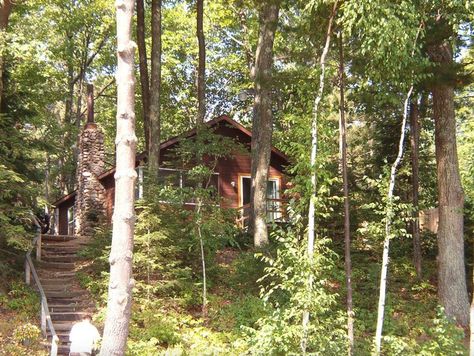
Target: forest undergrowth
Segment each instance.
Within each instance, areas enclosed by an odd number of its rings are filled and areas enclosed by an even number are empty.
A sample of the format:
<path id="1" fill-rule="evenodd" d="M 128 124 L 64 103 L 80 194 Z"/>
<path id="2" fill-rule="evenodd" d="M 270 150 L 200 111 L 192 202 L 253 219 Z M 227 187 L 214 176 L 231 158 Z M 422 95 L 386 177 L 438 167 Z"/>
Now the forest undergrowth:
<path id="1" fill-rule="evenodd" d="M 272 354 L 276 355 L 299 354 L 300 321 L 298 304 L 293 301 L 292 291 L 301 290 L 294 281 L 300 277 L 296 264 L 291 265 L 289 256 L 280 258 L 281 251 L 291 251 L 292 239 L 281 238 L 283 231 L 292 232 L 291 228 L 274 226 L 271 247 L 263 251 L 252 248 L 249 236 L 234 227 L 229 215 L 207 231 L 206 258 L 208 281 L 208 301 L 206 313 L 202 310 L 202 280 L 199 256 L 193 230 L 192 212 L 143 204 L 137 224 L 134 261 L 134 274 L 136 282 L 128 348 L 128 355 L 169 355 Z M 465 332 L 448 321 L 437 304 L 436 287 L 435 235 L 425 234 L 423 238 L 423 279 L 418 279 L 411 260 L 411 239 L 394 240 L 390 265 L 384 337 L 384 355 L 467 355 Z M 337 236 L 327 242 L 320 252 L 332 256 L 323 260 L 327 265 L 320 277 L 322 282 L 313 296 L 319 305 L 314 312 L 316 316 L 313 322 L 320 335 L 313 346 L 314 354 L 337 355 L 346 347 L 344 334 L 345 296 L 342 238 Z M 376 323 L 378 284 L 380 266 L 381 246 L 368 244 L 359 234 L 353 244 L 353 271 L 356 344 L 356 355 L 371 355 Z M 104 321 L 108 281 L 107 259 L 110 243 L 110 231 L 101 231 L 96 236 L 93 244 L 83 251 L 84 256 L 93 260 L 92 266 L 81 274 L 81 282 L 96 296 L 98 311 L 94 321 L 101 327 Z M 297 244 L 304 245 L 303 241 L 296 239 Z"/>

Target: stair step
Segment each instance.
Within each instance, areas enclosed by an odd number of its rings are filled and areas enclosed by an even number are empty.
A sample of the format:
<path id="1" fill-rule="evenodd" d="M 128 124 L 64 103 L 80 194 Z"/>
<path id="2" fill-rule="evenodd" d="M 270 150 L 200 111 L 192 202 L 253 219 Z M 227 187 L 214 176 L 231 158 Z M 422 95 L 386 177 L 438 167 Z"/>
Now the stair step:
<path id="1" fill-rule="evenodd" d="M 67 322 L 55 322 L 53 323 L 55 331 L 58 333 L 59 332 L 65 332 L 63 331 L 69 332 L 72 327 L 75 323 L 76 322 L 70 322 L 65 321 Z"/>
<path id="2" fill-rule="evenodd" d="M 51 299 L 74 299 L 86 295 L 86 291 L 63 291 L 49 290 L 45 290 L 44 293 L 46 294 L 46 298 Z"/>
<path id="3" fill-rule="evenodd" d="M 79 321 L 84 315 L 89 314 L 86 312 L 51 312 L 51 317 L 53 321 L 53 322 L 60 321 Z"/>
<path id="4" fill-rule="evenodd" d="M 38 270 L 38 274 L 41 281 L 44 279 L 47 280 L 57 279 L 61 280 L 65 280 L 74 279 L 76 275 L 76 273 L 72 271 L 62 270 L 57 271 L 51 270 Z"/>
<path id="5" fill-rule="evenodd" d="M 76 303 L 67 303 L 63 304 L 59 303 L 48 303 L 50 313 L 58 313 L 71 312 L 75 312 L 79 309 L 83 310 L 82 309 L 82 307 L 80 304 Z"/>
<path id="6" fill-rule="evenodd" d="M 44 288 L 50 286 L 63 286 L 70 285 L 74 280 L 75 279 L 69 277 L 67 278 L 41 278 L 41 283 L 43 287 Z"/>
<path id="7" fill-rule="evenodd" d="M 71 241 L 77 239 L 75 236 L 69 235 L 42 235 L 41 237 L 42 241 L 47 242 L 60 242 Z"/>
<path id="8" fill-rule="evenodd" d="M 74 263 L 62 262 L 45 262 L 41 261 L 43 262 L 38 262 L 40 268 L 49 269 L 54 269 L 69 270 L 73 270 L 75 266 L 75 264 Z"/>
<path id="9" fill-rule="evenodd" d="M 51 263 L 60 262 L 69 263 L 73 263 L 79 259 L 81 259 L 76 255 L 43 255 L 41 259 L 42 259 L 42 262 Z"/>
<path id="10" fill-rule="evenodd" d="M 56 293 L 66 293 L 71 290 L 72 286 L 72 284 L 70 283 L 64 283 L 62 284 L 45 284 L 47 285 L 42 284 L 43 288 L 44 291 L 47 296 L 50 295 L 51 292 Z"/>

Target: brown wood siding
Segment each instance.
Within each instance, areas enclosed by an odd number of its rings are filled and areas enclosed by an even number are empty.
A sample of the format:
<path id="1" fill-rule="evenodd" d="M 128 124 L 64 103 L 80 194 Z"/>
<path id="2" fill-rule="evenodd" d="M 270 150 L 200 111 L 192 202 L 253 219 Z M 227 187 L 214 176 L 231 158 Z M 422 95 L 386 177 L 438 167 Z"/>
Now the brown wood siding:
<path id="1" fill-rule="evenodd" d="M 226 122 L 220 122 L 216 128 L 215 133 L 232 138 L 243 145 L 243 151 L 235 152 L 231 157 L 220 159 L 216 167 L 216 172 L 219 173 L 219 193 L 222 198 L 222 207 L 235 208 L 239 206 L 239 194 L 238 190 L 239 180 L 239 175 L 250 175 L 251 169 L 250 170 L 251 161 L 249 152 L 250 148 L 251 138 L 246 134 L 235 127 L 231 126 Z M 284 189 L 287 181 L 283 173 L 287 161 L 279 155 L 272 152 L 271 157 L 269 171 L 269 177 L 280 178 L 280 196 L 283 196 Z M 115 193 L 115 185 L 114 174 L 109 174 L 102 178 L 101 181 L 106 191 L 105 204 L 107 222 L 111 223 L 112 219 Z M 67 234 L 67 209 L 74 204 L 74 196 L 58 204 L 59 214 L 59 234 Z M 176 142 L 161 151 L 160 158 L 160 164 L 164 166 L 175 167 L 173 156 Z M 232 182 L 235 182 L 235 187 L 232 186 Z"/>

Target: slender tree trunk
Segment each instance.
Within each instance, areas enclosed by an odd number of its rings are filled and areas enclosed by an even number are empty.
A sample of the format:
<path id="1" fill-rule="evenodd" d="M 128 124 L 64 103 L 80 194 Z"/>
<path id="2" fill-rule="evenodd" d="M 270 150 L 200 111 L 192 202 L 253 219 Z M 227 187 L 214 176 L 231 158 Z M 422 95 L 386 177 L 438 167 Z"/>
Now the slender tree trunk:
<path id="1" fill-rule="evenodd" d="M 199 127 L 204 121 L 206 112 L 205 93 L 205 75 L 206 57 L 205 40 L 203 26 L 203 18 L 204 8 L 203 0 L 196 0 L 197 22 L 197 31 L 196 31 L 198 42 L 199 51 L 198 58 L 197 85 L 197 91 L 198 107 L 197 118 L 196 122 Z"/>
<path id="2" fill-rule="evenodd" d="M 392 165 L 389 180 L 389 185 L 387 195 L 385 221 L 385 237 L 383 247 L 381 274 L 380 281 L 376 333 L 374 342 L 376 355 L 380 355 L 381 349 L 382 335 L 384 318 L 388 268 L 389 260 L 389 249 L 393 212 L 393 195 L 395 184 L 397 170 L 403 156 L 404 148 L 404 144 L 410 99 L 413 91 L 413 83 L 407 93 L 404 103 L 403 117 L 402 121 L 400 138 L 397 157 Z M 413 57 L 417 46 L 418 38 L 424 23 L 420 23 L 414 41 L 411 56 Z"/>
<path id="3" fill-rule="evenodd" d="M 470 308 L 470 356 L 474 356 L 474 291 L 473 289 L 472 296 L 472 300 Z M 474 290 L 474 268 L 473 270 L 473 275 L 472 284 Z"/>
<path id="4" fill-rule="evenodd" d="M 150 110 L 150 134 L 149 141 L 150 145 L 149 158 L 150 171 L 154 174 L 158 175 L 159 170 L 160 156 L 161 124 L 161 112 L 160 108 L 161 92 L 161 65 L 162 43 L 162 0 L 152 0 L 152 24 L 151 77 Z"/>
<path id="5" fill-rule="evenodd" d="M 345 107 L 345 97 L 344 93 L 345 87 L 344 60 L 343 41 L 342 32 L 340 32 L 339 49 L 339 65 L 340 87 L 340 119 L 339 123 L 340 133 L 340 144 L 341 166 L 343 184 L 344 206 L 344 230 L 345 252 L 345 270 L 347 294 L 346 298 L 347 308 L 347 317 L 348 339 L 349 343 L 348 354 L 350 356 L 354 355 L 354 318 L 352 294 L 352 283 L 351 276 L 352 272 L 351 253 L 350 219 L 348 179 L 347 166 L 347 153 Z"/>
<path id="6" fill-rule="evenodd" d="M 255 76 L 255 97 L 254 101 L 251 148 L 251 176 L 252 180 L 251 193 L 251 208 L 249 229 L 253 234 L 255 247 L 259 247 L 268 243 L 268 235 L 266 221 L 267 210 L 266 201 L 268 173 L 271 152 L 273 119 L 272 110 L 272 97 L 271 93 L 272 87 L 273 45 L 279 18 L 280 0 L 269 0 L 260 5 L 260 27 L 258 44 L 256 49 Z"/>
<path id="7" fill-rule="evenodd" d="M 432 86 L 433 108 L 433 114 L 435 122 L 435 140 L 437 171 L 439 215 L 438 236 L 438 295 L 440 302 L 444 307 L 447 315 L 456 319 L 459 324 L 465 327 L 469 326 L 469 302 L 466 281 L 463 229 L 463 219 L 464 197 L 460 178 L 456 142 L 456 123 L 454 105 L 454 89 L 451 84 L 440 81 Z M 433 62 L 445 68 L 453 65 L 453 56 L 452 45 L 448 39 L 429 47 L 428 52 Z M 439 26 L 451 26 L 439 19 Z"/>
<path id="8" fill-rule="evenodd" d="M 309 261 L 312 262 L 314 254 L 315 230 L 315 210 L 316 188 L 316 162 L 318 143 L 318 130 L 317 130 L 319 114 L 319 105 L 322 99 L 324 91 L 326 57 L 329 51 L 331 39 L 333 23 L 337 11 L 338 1 L 335 1 L 333 7 L 329 20 L 326 35 L 325 45 L 321 54 L 320 61 L 321 72 L 319 79 L 319 88 L 313 104 L 313 115 L 311 125 L 311 149 L 310 164 L 312 173 L 311 176 L 311 193 L 308 212 L 308 240 L 307 253 Z M 309 310 L 304 310 L 302 320 L 303 335 L 300 344 L 303 354 L 306 354 L 306 351 L 308 339 L 308 328 L 310 320 L 310 314 Z M 311 291 L 313 287 L 313 276 L 310 275 L 307 282 L 308 286 L 308 291 Z"/>
<path id="9" fill-rule="evenodd" d="M 205 257 L 204 244 L 201 227 L 202 223 L 202 199 L 198 196 L 197 201 L 196 213 L 197 215 L 196 227 L 197 233 L 199 239 L 201 258 L 202 270 L 203 284 L 202 289 L 202 315 L 205 320 L 207 317 L 207 278 Z"/>
<path id="10" fill-rule="evenodd" d="M 141 87 L 142 100 L 143 122 L 145 142 L 145 147 L 147 152 L 150 152 L 150 91 L 146 45 L 145 40 L 146 36 L 145 25 L 145 17 L 144 0 L 136 0 L 137 22 L 137 42 L 139 58 L 140 83 Z"/>
<path id="11" fill-rule="evenodd" d="M 109 259 L 110 265 L 110 276 L 107 311 L 101 355 L 106 356 L 125 354 L 131 310 L 133 281 L 132 276 L 133 242 L 135 217 L 134 204 L 134 186 L 137 175 L 135 169 L 136 147 L 134 101 L 134 89 L 135 85 L 134 68 L 134 53 L 136 45 L 131 39 L 134 4 L 134 0 L 116 0 L 117 35 L 117 124 L 116 149 L 115 198 L 114 207 L 112 245 Z"/>
<path id="12" fill-rule="evenodd" d="M 0 4 L 0 113 L 2 112 L 2 108 L 3 100 L 2 100 L 4 92 L 4 81 L 3 77 L 4 65 L 4 57 L 3 55 L 6 44 L 4 33 L 7 31 L 8 24 L 12 6 L 12 2 L 9 0 L 3 0 Z"/>
<path id="13" fill-rule="evenodd" d="M 412 227 L 413 247 L 413 261 L 418 278 L 421 278 L 422 272 L 421 264 L 422 260 L 420 235 L 419 226 L 419 139 L 420 135 L 419 120 L 419 114 L 418 105 L 412 102 L 410 109 L 410 142 L 411 146 L 412 186 L 412 201 L 414 210 L 413 215 Z"/>
<path id="14" fill-rule="evenodd" d="M 411 95 L 413 90 L 413 85 L 408 92 L 404 104 L 404 112 L 403 117 L 397 157 L 391 167 L 391 171 L 389 181 L 389 186 L 387 194 L 387 205 L 385 229 L 385 237 L 383 247 L 382 265 L 380 282 L 377 321 L 376 333 L 375 340 L 376 354 L 380 356 L 381 348 L 382 332 L 383 328 L 385 305 L 387 282 L 387 276 L 389 260 L 389 249 L 392 221 L 393 209 L 392 205 L 393 201 L 393 195 L 395 184 L 397 170 L 403 155 L 406 125 L 408 114 L 408 109 Z"/>

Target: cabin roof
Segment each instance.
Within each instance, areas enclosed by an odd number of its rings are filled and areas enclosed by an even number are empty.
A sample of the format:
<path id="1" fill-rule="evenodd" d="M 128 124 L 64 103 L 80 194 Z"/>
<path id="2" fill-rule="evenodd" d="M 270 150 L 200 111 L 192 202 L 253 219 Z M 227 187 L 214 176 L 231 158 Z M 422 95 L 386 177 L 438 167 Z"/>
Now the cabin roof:
<path id="1" fill-rule="evenodd" d="M 246 135 L 250 137 L 252 136 L 252 133 L 242 125 L 226 115 L 222 115 L 205 123 L 209 127 L 215 126 L 220 123 L 225 123 L 237 129 Z M 180 135 L 171 138 L 165 141 L 160 144 L 160 150 L 163 150 L 174 145 L 175 144 L 184 139 L 190 138 L 196 134 L 196 128 L 187 131 Z M 52 205 L 55 206 L 59 205 L 73 198 L 76 194 L 76 190 L 62 197 L 53 203 Z M 283 153 L 279 150 L 272 146 L 272 153 L 280 158 L 288 163 L 288 157 Z M 114 167 L 102 173 L 97 179 L 102 180 L 115 173 L 115 167 Z M 136 156 L 136 162 L 137 166 L 146 156 L 146 153 L 142 152 Z"/>

